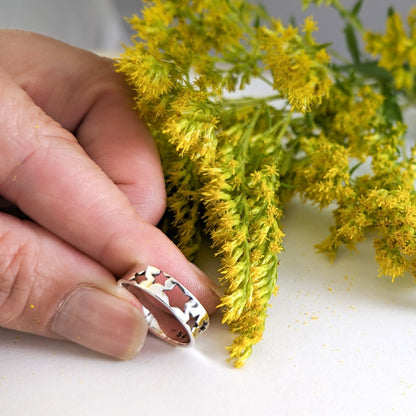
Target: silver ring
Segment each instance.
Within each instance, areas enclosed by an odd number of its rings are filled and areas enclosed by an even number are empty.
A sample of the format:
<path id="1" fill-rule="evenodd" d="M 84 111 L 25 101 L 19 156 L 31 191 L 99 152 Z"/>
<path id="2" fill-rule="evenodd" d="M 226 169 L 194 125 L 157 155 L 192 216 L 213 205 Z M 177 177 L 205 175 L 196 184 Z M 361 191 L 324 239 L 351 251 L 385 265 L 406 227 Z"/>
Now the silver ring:
<path id="1" fill-rule="evenodd" d="M 209 325 L 209 316 L 205 309 L 195 296 L 179 282 L 171 276 L 152 266 L 148 266 L 145 270 L 134 273 L 130 278 L 122 278 L 117 282 L 135 295 L 142 304 L 144 314 L 149 325 L 149 330 L 154 334 L 163 340 L 174 345 L 190 347 L 194 345 L 194 337 L 207 329 Z"/>

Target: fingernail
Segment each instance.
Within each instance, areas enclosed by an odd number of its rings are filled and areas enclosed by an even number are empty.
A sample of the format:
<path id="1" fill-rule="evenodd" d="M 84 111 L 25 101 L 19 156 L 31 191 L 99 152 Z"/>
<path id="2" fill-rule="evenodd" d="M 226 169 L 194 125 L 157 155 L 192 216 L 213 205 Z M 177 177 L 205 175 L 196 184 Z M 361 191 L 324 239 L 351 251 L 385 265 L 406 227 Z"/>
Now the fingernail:
<path id="1" fill-rule="evenodd" d="M 223 293 L 221 289 L 199 268 L 193 263 L 190 262 L 190 264 L 202 281 L 204 281 L 207 286 L 208 286 L 215 296 L 220 300 L 223 295 Z"/>
<path id="2" fill-rule="evenodd" d="M 135 357 L 142 347 L 147 333 L 148 325 L 141 311 L 126 301 L 91 287 L 79 287 L 68 296 L 59 307 L 52 325 L 52 329 L 55 334 L 93 350 L 115 357 L 123 359 L 129 359 Z"/>

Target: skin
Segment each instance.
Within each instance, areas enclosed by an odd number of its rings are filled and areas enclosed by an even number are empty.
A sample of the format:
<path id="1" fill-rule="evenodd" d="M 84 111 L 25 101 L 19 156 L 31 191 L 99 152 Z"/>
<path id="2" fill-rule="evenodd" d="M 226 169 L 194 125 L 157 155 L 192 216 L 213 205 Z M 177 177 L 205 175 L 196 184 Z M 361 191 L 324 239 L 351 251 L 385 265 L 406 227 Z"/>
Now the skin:
<path id="1" fill-rule="evenodd" d="M 214 312 L 218 299 L 213 284 L 202 272 L 189 263 L 176 246 L 156 226 L 165 209 L 165 189 L 159 156 L 151 135 L 132 109 L 129 91 L 121 77 L 114 72 L 112 61 L 41 35 L 18 31 L 0 30 L 0 192 L 3 210 L 0 214 L 0 326 L 48 337 L 69 339 L 97 351 L 122 358 L 132 358 L 140 349 L 148 332 L 137 298 L 116 283 L 116 278 L 150 264 L 172 275 L 197 296 L 209 312 Z M 105 315 L 104 299 L 115 299 L 120 306 L 113 316 L 129 316 L 122 322 L 132 322 L 133 331 L 116 349 L 81 340 L 73 335 L 67 321 L 60 326 L 57 322 L 58 310 L 70 311 L 75 327 L 79 327 L 79 316 L 74 312 L 82 302 L 88 304 L 90 293 Z M 112 338 L 112 327 L 118 327 L 120 322 L 112 322 L 105 337 Z M 25 218 L 13 215 L 15 207 L 23 213 Z"/>

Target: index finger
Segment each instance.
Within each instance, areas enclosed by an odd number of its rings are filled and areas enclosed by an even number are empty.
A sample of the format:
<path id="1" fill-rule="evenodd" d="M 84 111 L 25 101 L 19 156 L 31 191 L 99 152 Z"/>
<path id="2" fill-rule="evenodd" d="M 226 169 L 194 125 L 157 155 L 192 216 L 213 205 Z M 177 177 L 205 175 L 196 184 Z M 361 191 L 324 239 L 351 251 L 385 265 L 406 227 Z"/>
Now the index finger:
<path id="1" fill-rule="evenodd" d="M 39 34 L 14 30 L 0 30 L 0 67 L 4 68 L 18 85 L 22 87 L 39 107 L 65 128 L 73 133 L 86 152 L 120 188 L 143 217 L 153 224 L 157 224 L 164 211 L 166 199 L 164 180 L 159 155 L 153 139 L 144 124 L 133 109 L 133 104 L 129 96 L 129 91 L 121 76 L 115 73 L 112 60 L 100 57 L 92 53 Z"/>
<path id="2" fill-rule="evenodd" d="M 0 193 L 38 223 L 74 246 L 101 264 L 116 275 L 123 275 L 136 264 L 145 265 L 150 264 L 176 277 L 203 302 L 207 309 L 212 311 L 218 301 L 209 279 L 195 269 L 172 242 L 161 232 L 142 218 L 121 191 L 87 155 L 74 137 L 35 105 L 28 95 L 15 84 L 6 73 L 0 73 L 0 82 L 3 94 L 0 106 L 4 122 L 0 124 Z"/>

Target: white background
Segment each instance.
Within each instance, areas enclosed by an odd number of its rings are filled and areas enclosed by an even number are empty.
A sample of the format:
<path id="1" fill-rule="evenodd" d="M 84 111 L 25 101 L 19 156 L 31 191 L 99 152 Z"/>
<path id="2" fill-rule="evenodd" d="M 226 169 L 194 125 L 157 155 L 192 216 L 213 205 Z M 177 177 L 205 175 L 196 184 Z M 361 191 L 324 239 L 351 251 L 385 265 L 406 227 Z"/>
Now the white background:
<path id="1" fill-rule="evenodd" d="M 313 245 L 323 238 L 331 221 L 330 215 L 293 201 L 287 208 L 285 224 L 285 252 L 281 257 L 278 296 L 272 299 L 264 338 L 243 369 L 235 369 L 227 361 L 226 347 L 232 340 L 227 328 L 219 324 L 220 316 L 214 316 L 210 330 L 198 338 L 195 349 L 174 348 L 149 335 L 141 354 L 134 361 L 122 362 L 104 357 L 76 345 L 0 329 L 0 398 L 2 415 L 172 415 L 195 414 L 199 416 L 226 415 L 332 416 L 369 415 L 412 415 L 416 401 L 416 290 L 412 276 L 398 278 L 394 284 L 386 277 L 377 278 L 377 269 L 370 241 L 359 245 L 359 253 L 341 252 L 339 257 L 332 265 L 325 256 L 314 254 Z M 202 263 L 205 270 L 214 273 L 215 263 L 208 258 Z"/>

